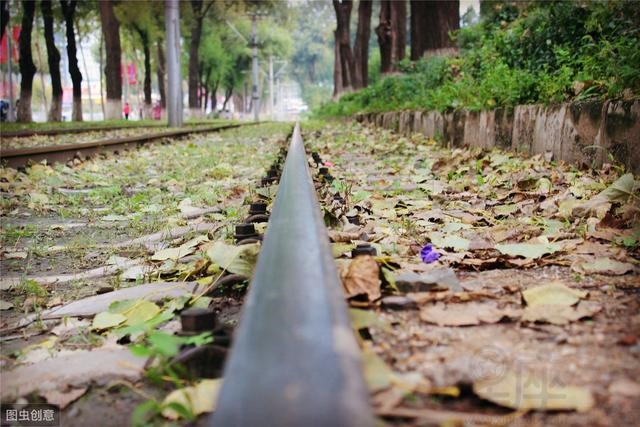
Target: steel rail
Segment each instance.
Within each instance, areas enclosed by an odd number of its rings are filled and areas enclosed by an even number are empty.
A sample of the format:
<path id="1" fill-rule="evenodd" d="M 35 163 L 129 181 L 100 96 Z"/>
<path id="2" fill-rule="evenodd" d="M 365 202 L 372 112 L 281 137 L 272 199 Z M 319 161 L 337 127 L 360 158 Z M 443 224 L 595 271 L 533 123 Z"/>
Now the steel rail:
<path id="1" fill-rule="evenodd" d="M 160 129 L 167 126 L 166 123 L 156 122 L 158 123 L 148 123 L 140 125 L 135 122 L 129 122 L 132 124 L 111 126 L 105 125 L 99 125 L 75 128 L 41 129 L 23 129 L 12 131 L 1 130 L 0 135 L 4 138 L 17 138 L 37 136 L 49 136 L 95 132 L 106 132 L 115 130 L 138 129 L 152 128 Z M 208 123 L 205 121 L 187 122 L 184 126 L 203 126 L 212 123 Z"/>
<path id="2" fill-rule="evenodd" d="M 351 325 L 314 187 L 309 171 L 299 125 L 296 123 L 265 238 L 224 373 L 223 382 L 215 412 L 208 420 L 210 426 L 372 426 L 374 421 L 362 372 L 359 351 Z"/>
<path id="3" fill-rule="evenodd" d="M 160 128 L 167 125 L 159 124 L 153 125 L 147 125 L 141 126 L 133 125 L 103 126 L 96 126 L 76 128 L 64 129 L 24 129 L 13 131 L 2 131 L 2 138 L 20 138 L 36 136 L 49 136 L 95 132 L 104 132 L 116 130 L 131 129 Z"/>
<path id="4" fill-rule="evenodd" d="M 190 134 L 219 131 L 249 125 L 253 125 L 257 123 L 245 123 L 199 128 L 183 129 L 140 135 L 112 138 L 82 143 L 9 149 L 0 151 L 0 162 L 7 166 L 16 168 L 27 165 L 29 161 L 38 162 L 46 159 L 49 163 L 64 162 L 71 160 L 79 154 L 83 156 L 90 156 L 99 152 L 112 151 L 128 148 L 161 139 L 185 136 Z"/>

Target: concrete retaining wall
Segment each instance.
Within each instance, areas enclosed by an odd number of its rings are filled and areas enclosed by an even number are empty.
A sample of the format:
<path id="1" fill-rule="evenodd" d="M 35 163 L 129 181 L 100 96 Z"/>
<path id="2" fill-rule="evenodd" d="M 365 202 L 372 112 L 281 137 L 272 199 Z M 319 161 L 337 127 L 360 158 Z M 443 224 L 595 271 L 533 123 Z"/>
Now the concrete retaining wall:
<path id="1" fill-rule="evenodd" d="M 512 110 L 500 109 L 480 112 L 460 111 L 445 113 L 430 111 L 406 111 L 359 114 L 356 120 L 406 134 L 419 133 L 457 147 L 464 146 L 486 148 L 496 147 L 531 154 L 544 154 L 548 159 L 559 160 L 579 166 L 598 167 L 609 160 L 609 155 L 636 174 L 640 174 L 640 101 L 630 101 L 585 102 L 548 107 L 540 105 L 521 105 Z"/>

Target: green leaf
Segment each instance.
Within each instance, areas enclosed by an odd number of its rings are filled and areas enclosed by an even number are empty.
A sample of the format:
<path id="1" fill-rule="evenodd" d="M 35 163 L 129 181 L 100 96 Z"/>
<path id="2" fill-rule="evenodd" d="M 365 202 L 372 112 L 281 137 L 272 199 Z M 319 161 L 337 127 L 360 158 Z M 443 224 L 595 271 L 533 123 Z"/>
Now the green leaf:
<path id="1" fill-rule="evenodd" d="M 236 246 L 230 245 L 217 241 L 207 250 L 207 255 L 211 261 L 217 264 L 222 268 L 231 273 L 240 274 L 249 277 L 253 274 L 260 247 L 259 243 Z"/>
<path id="2" fill-rule="evenodd" d="M 374 312 L 366 310 L 351 308 L 349 312 L 351 318 L 352 326 L 356 331 L 362 329 L 372 327 L 376 327 L 382 330 L 388 331 L 392 330 L 386 321 L 382 319 Z"/>
<path id="3" fill-rule="evenodd" d="M 154 317 L 160 312 L 160 308 L 154 303 L 146 300 L 136 300 L 136 303 L 128 309 L 122 312 L 123 315 L 126 316 L 126 325 L 134 325 L 142 323 Z"/>
<path id="4" fill-rule="evenodd" d="M 123 315 L 118 313 L 102 312 L 96 315 L 93 320 L 92 328 L 96 330 L 103 330 L 107 329 L 112 328 L 121 324 L 128 319 Z"/>
<path id="5" fill-rule="evenodd" d="M 149 335 L 148 340 L 155 350 L 164 356 L 171 357 L 175 355 L 179 352 L 179 348 L 182 343 L 181 338 L 173 335 L 162 332 L 154 332 Z"/>
<path id="6" fill-rule="evenodd" d="M 550 243 L 520 243 L 516 244 L 499 244 L 494 247 L 504 255 L 513 256 L 519 256 L 527 258 L 537 259 L 547 254 L 550 254 L 560 250 L 560 246 Z"/>
<path id="7" fill-rule="evenodd" d="M 153 353 L 150 348 L 147 347 L 143 345 L 130 345 L 129 348 L 132 354 L 133 354 L 138 357 L 148 357 L 152 355 Z"/>
<path id="8" fill-rule="evenodd" d="M 175 248 L 169 248 L 161 250 L 155 253 L 151 258 L 151 260 L 156 261 L 173 260 L 177 260 L 183 257 L 191 254 L 195 251 L 195 247 L 183 247 L 182 246 Z"/>

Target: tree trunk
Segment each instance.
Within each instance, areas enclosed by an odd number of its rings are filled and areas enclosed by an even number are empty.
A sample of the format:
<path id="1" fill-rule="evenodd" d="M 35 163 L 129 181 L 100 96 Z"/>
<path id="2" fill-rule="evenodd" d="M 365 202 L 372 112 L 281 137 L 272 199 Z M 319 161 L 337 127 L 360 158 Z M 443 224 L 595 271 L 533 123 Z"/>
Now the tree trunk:
<path id="1" fill-rule="evenodd" d="M 210 90 L 211 94 L 211 104 L 212 114 L 215 114 L 217 106 L 217 92 L 219 84 L 219 79 L 211 88 Z"/>
<path id="2" fill-rule="evenodd" d="M 33 80 L 34 76 L 37 71 L 32 57 L 31 42 L 31 35 L 35 10 L 35 2 L 27 0 L 23 0 L 22 3 L 23 12 L 19 42 L 19 52 L 20 56 L 19 63 L 19 67 L 21 76 L 20 95 L 19 105 L 17 111 L 17 122 L 32 122 L 31 104 Z"/>
<path id="3" fill-rule="evenodd" d="M 162 109 L 166 109 L 166 101 L 165 78 L 165 63 L 164 50 L 161 42 L 159 40 L 157 43 L 157 70 L 158 89 L 160 96 L 160 105 Z"/>
<path id="4" fill-rule="evenodd" d="M 406 0 L 392 2 L 391 13 L 393 39 L 392 50 L 392 58 L 394 65 L 405 57 L 407 34 L 406 22 L 407 20 L 407 4 Z"/>
<path id="5" fill-rule="evenodd" d="M 397 62 L 401 61 L 405 56 L 406 42 L 406 0 L 395 1 L 389 0 L 382 0 L 381 4 L 379 25 L 376 29 L 381 55 L 381 73 L 387 73 L 397 71 Z"/>
<path id="6" fill-rule="evenodd" d="M 50 121 L 61 121 L 62 117 L 62 102 L 63 90 L 61 81 L 60 62 L 60 54 L 55 44 L 54 35 L 54 21 L 52 9 L 51 0 L 41 0 L 41 10 L 44 22 L 44 36 L 46 45 L 48 60 L 48 65 L 51 78 L 52 88 L 52 99 L 47 120 Z"/>
<path id="7" fill-rule="evenodd" d="M 66 27 L 67 49 L 67 54 L 69 66 L 69 72 L 71 77 L 73 89 L 73 100 L 72 119 L 75 121 L 82 121 L 82 75 L 78 66 L 76 47 L 74 24 L 74 16 L 78 0 L 61 0 L 61 6 Z"/>
<path id="8" fill-rule="evenodd" d="M 376 30 L 380 52 L 381 62 L 381 73 L 388 73 L 392 71 L 391 49 L 392 43 L 391 21 L 390 0 L 381 0 L 379 19 L 379 24 Z"/>
<path id="9" fill-rule="evenodd" d="M 340 45 L 338 36 L 337 31 L 334 31 L 334 89 L 333 96 L 336 100 L 344 90 L 342 80 L 342 74 L 340 54 Z"/>
<path id="10" fill-rule="evenodd" d="M 118 119 L 122 118 L 122 89 L 121 66 L 121 48 L 119 30 L 120 24 L 114 13 L 112 0 L 103 0 L 98 2 L 102 28 L 102 32 L 105 40 L 106 60 L 106 64 L 104 70 L 106 79 L 106 94 L 105 119 Z"/>
<path id="11" fill-rule="evenodd" d="M 144 109 L 143 114 L 144 118 L 151 118 L 151 105 L 152 101 L 151 80 L 150 45 L 149 36 L 146 30 L 143 29 L 134 24 L 134 28 L 138 33 L 140 37 L 143 49 L 144 63 Z"/>
<path id="12" fill-rule="evenodd" d="M 190 0 L 191 6 L 193 13 L 193 23 L 191 29 L 191 39 L 189 53 L 188 84 L 188 102 L 190 111 L 192 115 L 199 115 L 199 99 L 198 95 L 199 73 L 199 60 L 198 53 L 202 30 L 202 24 L 204 16 L 202 12 L 203 0 Z"/>
<path id="13" fill-rule="evenodd" d="M 354 81 L 355 75 L 354 76 L 355 63 L 350 44 L 350 17 L 353 4 L 351 0 L 333 0 L 333 4 L 335 11 L 337 20 L 336 37 L 338 47 L 340 62 L 340 67 L 342 79 L 342 91 L 350 91 L 355 87 L 359 87 L 361 83 Z"/>
<path id="14" fill-rule="evenodd" d="M 455 53 L 456 50 L 454 41 L 449 37 L 449 32 L 459 29 L 459 0 L 427 2 L 416 0 L 411 0 L 411 59 L 416 60 L 426 55 L 446 55 Z"/>
<path id="15" fill-rule="evenodd" d="M 233 93 L 233 87 L 227 87 L 225 90 L 225 98 L 222 107 L 222 108 L 223 113 L 226 109 L 227 104 Z"/>
<path id="16" fill-rule="evenodd" d="M 369 45 L 372 9 L 372 0 L 360 0 L 358 11 L 358 23 L 354 48 L 355 65 L 354 76 L 355 76 L 354 83 L 357 82 L 359 84 L 353 88 L 358 89 L 368 86 L 368 51 Z"/>

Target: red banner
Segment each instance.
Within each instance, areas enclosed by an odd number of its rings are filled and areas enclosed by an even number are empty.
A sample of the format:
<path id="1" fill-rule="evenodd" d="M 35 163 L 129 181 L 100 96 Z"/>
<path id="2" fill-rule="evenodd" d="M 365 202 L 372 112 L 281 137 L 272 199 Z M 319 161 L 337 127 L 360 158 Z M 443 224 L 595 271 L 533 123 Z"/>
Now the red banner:
<path id="1" fill-rule="evenodd" d="M 12 58 L 14 62 L 18 62 L 18 48 L 19 38 L 21 27 L 19 26 L 15 26 L 11 28 L 12 32 Z M 2 38 L 0 42 L 0 63 L 6 63 L 8 58 L 8 46 L 7 33 L 10 31 L 6 31 Z"/>

